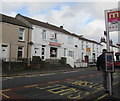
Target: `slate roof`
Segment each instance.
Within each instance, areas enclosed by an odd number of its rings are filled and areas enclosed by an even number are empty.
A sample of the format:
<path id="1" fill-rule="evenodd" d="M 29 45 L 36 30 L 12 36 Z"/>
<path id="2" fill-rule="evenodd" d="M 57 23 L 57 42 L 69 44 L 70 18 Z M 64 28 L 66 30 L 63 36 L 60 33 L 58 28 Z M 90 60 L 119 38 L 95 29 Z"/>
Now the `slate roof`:
<path id="1" fill-rule="evenodd" d="M 11 24 L 21 26 L 28 28 L 30 27 L 28 26 L 15 18 L 2 14 L 0 14 L 0 22 L 10 23 Z"/>
<path id="2" fill-rule="evenodd" d="M 109 45 L 113 47 L 119 48 L 119 46 L 111 44 Z M 107 44 L 107 42 L 100 42 L 103 43 Z"/>
<path id="3" fill-rule="evenodd" d="M 67 34 L 77 37 L 80 37 L 78 35 L 74 34 L 73 34 L 62 28 L 56 26 L 48 23 L 47 21 L 47 23 L 36 20 L 22 15 L 21 14 L 17 14 L 21 16 L 29 22 L 34 25 L 36 25 L 46 28 L 50 29 L 61 32 Z"/>
<path id="4" fill-rule="evenodd" d="M 83 37 L 79 37 L 80 40 L 88 41 L 92 43 L 94 43 L 100 45 L 101 45 L 101 44 L 93 40 L 88 39 Z"/>
<path id="5" fill-rule="evenodd" d="M 17 14 L 21 16 L 29 22 L 34 25 L 36 25 L 46 28 L 50 29 L 61 32 L 67 34 L 77 37 L 82 40 L 87 41 L 101 45 L 101 44 L 95 41 L 89 39 L 83 38 L 85 37 L 80 37 L 79 35 L 72 33 L 71 33 L 68 31 L 64 29 L 51 24 L 39 21 L 28 17 L 24 16 L 20 14 Z"/>

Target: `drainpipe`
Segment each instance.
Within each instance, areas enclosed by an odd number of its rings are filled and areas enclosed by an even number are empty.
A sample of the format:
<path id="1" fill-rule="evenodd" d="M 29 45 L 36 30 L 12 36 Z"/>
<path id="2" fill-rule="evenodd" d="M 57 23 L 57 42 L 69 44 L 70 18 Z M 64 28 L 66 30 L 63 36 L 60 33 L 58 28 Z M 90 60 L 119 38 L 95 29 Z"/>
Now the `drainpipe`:
<path id="1" fill-rule="evenodd" d="M 28 27 L 28 31 L 27 42 L 27 66 L 31 65 L 30 64 L 29 57 L 29 29 Z"/>
<path id="2" fill-rule="evenodd" d="M 11 70 L 11 42 L 9 42 L 9 46 L 10 44 L 9 49 L 9 70 Z"/>

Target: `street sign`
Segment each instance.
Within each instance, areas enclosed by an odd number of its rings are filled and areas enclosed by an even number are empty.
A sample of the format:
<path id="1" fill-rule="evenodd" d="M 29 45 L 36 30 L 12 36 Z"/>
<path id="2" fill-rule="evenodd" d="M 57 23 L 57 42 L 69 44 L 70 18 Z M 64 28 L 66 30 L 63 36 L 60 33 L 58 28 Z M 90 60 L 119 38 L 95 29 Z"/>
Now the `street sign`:
<path id="1" fill-rule="evenodd" d="M 106 14 L 105 14 L 107 18 L 106 19 L 107 27 L 109 32 L 116 31 L 120 31 L 120 29 L 118 25 L 120 25 L 120 8 L 118 8 L 114 9 L 106 10 Z"/>
<path id="2" fill-rule="evenodd" d="M 86 54 L 89 55 L 91 54 L 91 48 L 86 48 Z"/>
<path id="3" fill-rule="evenodd" d="M 106 66 L 106 71 L 109 72 L 114 72 L 114 65 L 113 52 L 109 52 L 105 53 Z"/>

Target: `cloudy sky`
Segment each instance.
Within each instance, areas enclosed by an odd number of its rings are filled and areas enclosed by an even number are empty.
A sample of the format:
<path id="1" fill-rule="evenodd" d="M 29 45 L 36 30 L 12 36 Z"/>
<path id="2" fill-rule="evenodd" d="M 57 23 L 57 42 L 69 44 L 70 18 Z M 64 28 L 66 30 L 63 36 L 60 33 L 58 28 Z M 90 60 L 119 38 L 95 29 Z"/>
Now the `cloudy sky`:
<path id="1" fill-rule="evenodd" d="M 79 35 L 83 35 L 85 37 L 89 39 L 92 39 L 99 42 L 100 38 L 104 36 L 103 31 L 104 33 L 105 28 L 104 11 L 104 10 L 116 8 L 118 7 L 118 1 L 120 0 L 105 0 L 107 1 L 102 0 L 96 1 L 98 0 L 85 0 L 82 2 L 83 0 L 73 0 L 75 1 L 69 0 L 59 0 L 56 2 L 53 0 L 49 0 L 49 2 L 46 0 L 42 1 L 34 0 L 30 1 L 26 0 L 17 0 L 17 2 L 14 1 L 16 0 L 2 0 L 1 5 L 1 13 L 4 14 L 14 17 L 19 13 L 25 16 L 26 16 L 45 22 L 55 25 L 59 27 L 59 26 L 63 25 L 64 29 L 68 30 L 69 32 L 74 33 Z M 118 43 L 118 32 L 113 32 L 111 33 L 110 34 L 110 38 L 113 39 L 114 43 Z"/>

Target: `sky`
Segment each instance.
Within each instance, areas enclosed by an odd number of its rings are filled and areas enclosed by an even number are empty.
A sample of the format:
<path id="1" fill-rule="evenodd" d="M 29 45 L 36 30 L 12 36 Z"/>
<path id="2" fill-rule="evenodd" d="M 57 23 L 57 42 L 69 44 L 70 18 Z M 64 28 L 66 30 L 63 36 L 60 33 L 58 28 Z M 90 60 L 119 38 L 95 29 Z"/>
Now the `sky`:
<path id="1" fill-rule="evenodd" d="M 15 17 L 18 13 L 23 15 L 29 17 L 36 19 L 43 22 L 47 22 L 58 27 L 62 25 L 64 29 L 72 33 L 74 33 L 78 35 L 83 35 L 83 37 L 94 40 L 98 42 L 100 42 L 100 38 L 103 37 L 104 37 L 105 23 L 104 10 L 106 10 L 116 8 L 118 7 L 118 4 L 119 0 L 105 0 L 107 1 L 101 0 L 84 0 L 84 3 L 83 0 L 58 0 L 57 2 L 54 0 L 46 0 L 42 1 L 36 0 L 16 0 L 18 1 L 12 0 L 2 0 L 0 4 L 1 9 L 0 12 L 0 13 L 5 14 L 9 16 Z M 118 43 L 118 32 L 116 31 L 110 33 L 110 39 L 112 39 L 114 43 L 114 44 Z"/>

